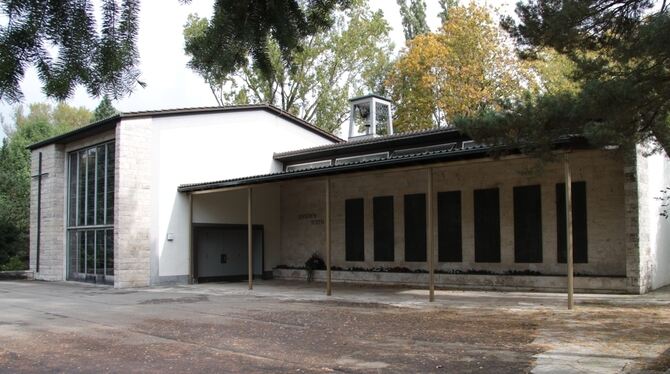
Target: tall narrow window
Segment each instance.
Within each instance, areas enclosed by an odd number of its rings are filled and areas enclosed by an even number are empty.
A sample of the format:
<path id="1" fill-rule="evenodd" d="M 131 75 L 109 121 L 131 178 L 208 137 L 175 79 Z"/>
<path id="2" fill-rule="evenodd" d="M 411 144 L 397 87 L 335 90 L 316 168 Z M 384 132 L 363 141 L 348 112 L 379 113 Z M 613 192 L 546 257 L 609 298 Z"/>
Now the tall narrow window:
<path id="1" fill-rule="evenodd" d="M 115 157 L 115 143 L 106 143 L 106 185 L 106 224 L 110 225 L 114 223 L 114 197 L 115 165 L 114 161 Z"/>
<path id="2" fill-rule="evenodd" d="M 113 210 L 114 188 L 113 176 L 114 166 L 114 141 L 72 152 L 68 155 L 68 203 L 67 235 L 68 257 L 68 280 L 86 280 L 98 282 L 110 282 L 114 274 L 113 237 Z"/>
<path id="3" fill-rule="evenodd" d="M 97 154 L 96 163 L 96 175 L 95 202 L 95 224 L 100 225 L 105 224 L 105 188 L 106 188 L 105 184 L 106 180 L 105 176 L 106 154 L 106 145 L 97 146 L 96 156 Z"/>
<path id="4" fill-rule="evenodd" d="M 496 263 L 500 262 L 500 218 L 499 189 L 497 188 L 477 190 L 474 191 L 475 239 L 475 262 L 481 262 Z"/>
<path id="5" fill-rule="evenodd" d="M 586 182 L 572 182 L 572 221 L 573 243 L 573 261 L 576 263 L 588 263 L 587 211 Z M 564 183 L 556 184 L 557 251 L 558 249 L 557 258 L 559 263 L 565 263 L 567 259 L 566 228 L 566 218 L 565 187 Z"/>
<path id="6" fill-rule="evenodd" d="M 364 261 L 364 201 L 361 197 L 356 199 L 349 199 L 345 201 L 345 257 L 346 261 Z"/>
<path id="7" fill-rule="evenodd" d="M 373 197 L 374 245 L 374 257 L 375 261 L 394 261 L 394 223 L 393 196 Z"/>
<path id="8" fill-rule="evenodd" d="M 542 226 L 541 187 L 537 185 L 514 187 L 513 193 L 514 203 L 514 238 L 515 262 L 520 263 L 541 263 L 543 259 L 542 254 Z"/>
<path id="9" fill-rule="evenodd" d="M 404 213 L 405 261 L 412 262 L 422 262 L 427 260 L 426 245 L 426 198 L 425 194 L 411 194 L 404 196 Z"/>
<path id="10" fill-rule="evenodd" d="M 439 192 L 437 196 L 438 224 L 438 260 L 441 262 L 462 262 L 462 234 L 461 211 L 461 191 L 450 191 L 448 192 Z"/>

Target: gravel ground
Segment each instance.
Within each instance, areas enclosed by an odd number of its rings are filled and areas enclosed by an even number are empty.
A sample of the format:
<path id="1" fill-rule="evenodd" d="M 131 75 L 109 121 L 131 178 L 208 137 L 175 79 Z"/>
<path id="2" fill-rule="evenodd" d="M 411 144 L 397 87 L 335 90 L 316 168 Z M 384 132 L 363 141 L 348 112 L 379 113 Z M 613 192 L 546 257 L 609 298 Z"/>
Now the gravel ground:
<path id="1" fill-rule="evenodd" d="M 273 281 L 259 284 L 254 291 L 247 291 L 244 284 L 213 284 L 167 288 L 124 290 L 73 283 L 48 283 L 32 281 L 0 281 L 0 372 L 215 372 L 219 373 L 294 372 L 450 372 L 514 373 L 525 372 L 664 372 L 670 369 L 670 292 L 642 296 L 616 295 L 578 295 L 576 311 L 564 309 L 564 295 L 552 294 L 439 291 L 436 304 L 425 302 L 425 291 L 395 288 L 336 286 L 334 297 L 325 297 L 319 285 Z"/>

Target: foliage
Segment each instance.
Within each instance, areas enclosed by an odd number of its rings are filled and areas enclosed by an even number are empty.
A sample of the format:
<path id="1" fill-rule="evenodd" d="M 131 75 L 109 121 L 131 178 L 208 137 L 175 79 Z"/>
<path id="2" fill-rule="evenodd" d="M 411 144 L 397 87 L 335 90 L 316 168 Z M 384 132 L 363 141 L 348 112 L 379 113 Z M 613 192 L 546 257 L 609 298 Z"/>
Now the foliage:
<path id="1" fill-rule="evenodd" d="M 102 0 L 101 30 L 97 30 L 93 3 L 84 1 L 70 0 L 45 2 L 38 0 L 5 0 L 0 5 L 0 15 L 7 20 L 6 25 L 0 27 L 0 99 L 9 102 L 21 101 L 22 94 L 19 86 L 27 68 L 32 65 L 36 68 L 43 85 L 43 91 L 50 97 L 64 99 L 72 95 L 76 86 L 82 84 L 92 96 L 107 94 L 117 97 L 130 93 L 138 82 L 138 53 L 136 47 L 136 39 L 138 28 L 139 0 Z"/>
<path id="2" fill-rule="evenodd" d="M 318 253 L 313 253 L 310 257 L 305 263 L 305 269 L 307 270 L 308 278 L 309 283 L 313 280 L 314 270 L 326 270 L 326 265 L 324 261 Z"/>
<path id="3" fill-rule="evenodd" d="M 267 44 L 267 50 L 273 72 L 267 77 L 257 63 L 250 62 L 229 74 L 222 75 L 220 69 L 221 61 L 203 63 L 205 57 L 197 47 L 202 34 L 212 27 L 211 21 L 192 15 L 185 26 L 184 31 L 186 53 L 192 58 L 188 65 L 205 79 L 219 105 L 258 103 L 269 103 L 300 117 L 330 132 L 336 131 L 349 114 L 348 98 L 370 91 L 382 93 L 384 77 L 389 68 L 393 46 L 388 36 L 389 28 L 381 12 L 371 12 L 365 1 L 354 1 L 348 10 L 334 13 L 334 21 L 332 29 L 301 39 L 299 50 L 292 53 L 290 64 L 286 65 L 281 47 L 271 39 Z"/>
<path id="4" fill-rule="evenodd" d="M 408 49 L 396 62 L 387 81 L 393 99 L 397 106 L 394 127 L 398 132 L 452 124 L 456 117 L 473 115 L 484 109 L 499 109 L 502 101 L 520 99 L 525 90 L 535 86 L 530 70 L 517 59 L 504 34 L 494 22 L 488 9 L 471 3 L 467 6 L 449 6 L 449 16 L 439 32 L 420 35 L 408 43 Z"/>
<path id="5" fill-rule="evenodd" d="M 449 10 L 454 7 L 459 5 L 459 1 L 457 0 L 439 0 L 439 6 L 440 4 L 441 12 L 437 15 L 440 17 L 442 24 L 446 23 L 447 20 L 449 16 Z"/>
<path id="6" fill-rule="evenodd" d="M 249 65 L 249 57 L 260 74 L 266 77 L 272 76 L 275 68 L 273 52 L 267 45 L 270 40 L 276 47 L 283 65 L 291 65 L 295 53 L 301 51 L 304 46 L 301 42 L 306 38 L 328 29 L 333 25 L 334 21 L 332 14 L 335 9 L 345 9 L 351 4 L 351 0 L 216 0 L 213 15 L 204 29 L 187 43 L 186 50 L 192 58 L 188 65 L 196 71 L 209 71 L 215 80 L 222 80 L 230 74 Z"/>
<path id="7" fill-rule="evenodd" d="M 8 261 L 4 262 L 4 264 L 5 265 L 0 265 L 0 271 L 12 271 L 25 270 L 26 268 L 26 262 L 23 260 L 18 256 L 12 256 L 14 257 L 10 257 Z M 0 264 L 2 264 L 3 262 L 1 258 L 0 259 Z M 1 231 L 3 229 L 0 229 L 0 233 Z"/>
<path id="8" fill-rule="evenodd" d="M 629 145 L 640 142 L 655 141 L 658 149 L 670 150 L 670 27 L 670 12 L 665 2 L 656 9 L 653 1 L 595 0 L 581 0 L 559 1 L 533 0 L 517 5 L 518 24 L 511 18 L 504 19 L 503 26 L 515 36 L 519 44 L 518 51 L 522 57 L 532 60 L 544 49 L 551 48 L 573 63 L 572 79 L 580 88 L 571 92 L 547 93 L 537 98 L 529 98 L 498 113 L 482 112 L 483 121 L 477 125 L 477 120 L 464 121 L 464 130 L 476 129 L 471 134 L 483 142 L 499 141 L 511 144 L 533 144 L 532 148 L 544 154 L 551 149 L 549 134 L 584 134 L 595 144 Z"/>
<path id="9" fill-rule="evenodd" d="M 6 129 L 7 135 L 0 150 L 0 265 L 4 264 L 17 256 L 22 261 L 26 261 L 28 253 L 29 209 L 31 175 L 30 164 L 31 154 L 25 147 L 37 142 L 83 125 L 89 122 L 91 115 L 90 111 L 83 108 L 74 108 L 62 103 L 54 107 L 48 104 L 33 104 L 29 106 L 29 113 L 25 114 L 22 107 L 18 107 L 15 112 L 15 120 L 14 125 Z"/>
<path id="10" fill-rule="evenodd" d="M 112 116 L 116 115 L 118 112 L 114 106 L 113 106 L 112 102 L 109 97 L 105 95 L 99 104 L 94 111 L 93 116 L 93 122 L 102 120 Z"/>
<path id="11" fill-rule="evenodd" d="M 430 32 L 430 29 L 426 21 L 426 5 L 424 0 L 410 0 L 409 7 L 407 4 L 407 0 L 397 0 L 398 5 L 399 5 L 405 39 L 408 41 L 413 39 L 418 35 Z"/>

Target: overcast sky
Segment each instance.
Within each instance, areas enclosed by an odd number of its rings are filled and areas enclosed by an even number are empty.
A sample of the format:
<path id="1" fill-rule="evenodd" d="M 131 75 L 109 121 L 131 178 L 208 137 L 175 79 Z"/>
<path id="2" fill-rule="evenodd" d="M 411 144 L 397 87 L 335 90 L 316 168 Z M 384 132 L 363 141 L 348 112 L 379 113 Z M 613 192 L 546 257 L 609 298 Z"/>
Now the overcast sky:
<path id="1" fill-rule="evenodd" d="M 141 0 L 140 25 L 138 44 L 140 58 L 141 80 L 147 83 L 146 89 L 139 87 L 128 97 L 113 103 L 119 111 L 132 111 L 217 105 L 208 87 L 200 77 L 187 68 L 186 64 L 188 60 L 184 53 L 182 30 L 189 13 L 197 13 L 202 16 L 210 16 L 212 12 L 213 0 L 193 0 L 189 5 L 183 5 L 177 0 Z M 369 0 L 372 9 L 381 9 L 392 28 L 391 36 L 398 49 L 405 44 L 400 17 L 396 0 Z M 41 90 L 41 85 L 33 68 L 27 72 L 21 86 L 24 94 L 24 104 L 47 101 Z M 74 96 L 67 101 L 70 105 L 87 107 L 92 110 L 97 106 L 99 99 L 88 97 L 84 89 L 78 88 Z M 427 21 L 432 29 L 439 27 L 439 19 L 437 15 L 440 10 L 437 0 L 427 0 Z M 0 111 L 5 121 L 12 121 L 14 107 L 1 102 Z M 482 0 L 478 2 L 509 9 L 513 1 L 499 0 Z M 0 138 L 5 137 L 0 129 Z"/>

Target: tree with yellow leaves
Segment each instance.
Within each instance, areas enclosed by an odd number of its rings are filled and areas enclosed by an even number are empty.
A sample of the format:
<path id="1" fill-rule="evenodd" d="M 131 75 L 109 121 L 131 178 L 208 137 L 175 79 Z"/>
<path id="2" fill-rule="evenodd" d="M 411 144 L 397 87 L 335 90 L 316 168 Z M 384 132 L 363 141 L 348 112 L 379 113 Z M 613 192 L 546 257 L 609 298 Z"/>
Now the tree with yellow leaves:
<path id="1" fill-rule="evenodd" d="M 394 126 L 398 132 L 450 125 L 455 118 L 474 115 L 483 109 L 499 107 L 500 102 L 519 99 L 525 91 L 539 89 L 532 69 L 517 58 L 507 37 L 494 20 L 489 9 L 471 3 L 470 5 L 451 7 L 442 27 L 438 32 L 419 35 L 408 43 L 407 49 L 397 60 L 387 80 L 391 96 L 397 107 Z"/>

